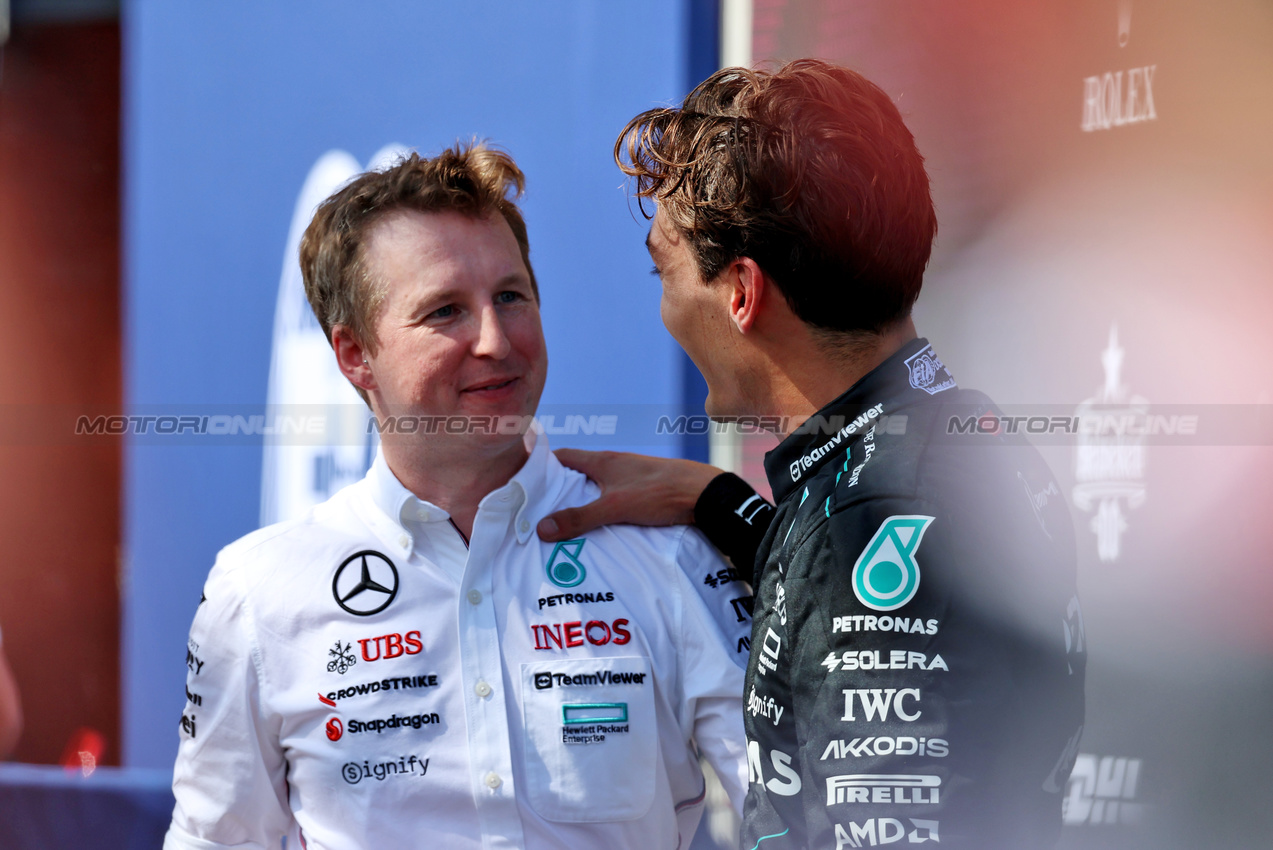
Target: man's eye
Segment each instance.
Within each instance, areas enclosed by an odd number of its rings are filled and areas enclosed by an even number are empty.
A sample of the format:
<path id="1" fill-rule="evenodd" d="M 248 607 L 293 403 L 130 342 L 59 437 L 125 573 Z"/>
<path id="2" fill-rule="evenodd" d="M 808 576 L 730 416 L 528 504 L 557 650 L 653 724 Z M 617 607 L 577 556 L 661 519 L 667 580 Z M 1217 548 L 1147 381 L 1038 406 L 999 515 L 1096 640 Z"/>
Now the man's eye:
<path id="1" fill-rule="evenodd" d="M 454 305 L 446 305 L 430 314 L 431 317 L 436 318 L 448 318 L 454 315 L 455 309 Z"/>
<path id="2" fill-rule="evenodd" d="M 512 303 L 521 299 L 521 294 L 514 291 L 502 291 L 497 296 L 497 301 L 500 303 Z"/>

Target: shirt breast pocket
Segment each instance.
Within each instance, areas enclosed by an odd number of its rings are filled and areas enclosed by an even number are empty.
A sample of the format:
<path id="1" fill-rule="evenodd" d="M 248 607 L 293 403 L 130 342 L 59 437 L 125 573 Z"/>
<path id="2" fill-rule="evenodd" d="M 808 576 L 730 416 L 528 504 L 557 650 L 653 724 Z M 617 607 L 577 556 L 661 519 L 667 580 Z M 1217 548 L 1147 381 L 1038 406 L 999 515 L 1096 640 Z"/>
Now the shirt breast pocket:
<path id="1" fill-rule="evenodd" d="M 654 690 L 649 658 L 631 656 L 522 663 L 522 698 L 525 723 L 525 773 L 530 807 L 546 820 L 561 822 L 592 822 L 632 820 L 647 813 L 654 799 L 658 750 Z"/>

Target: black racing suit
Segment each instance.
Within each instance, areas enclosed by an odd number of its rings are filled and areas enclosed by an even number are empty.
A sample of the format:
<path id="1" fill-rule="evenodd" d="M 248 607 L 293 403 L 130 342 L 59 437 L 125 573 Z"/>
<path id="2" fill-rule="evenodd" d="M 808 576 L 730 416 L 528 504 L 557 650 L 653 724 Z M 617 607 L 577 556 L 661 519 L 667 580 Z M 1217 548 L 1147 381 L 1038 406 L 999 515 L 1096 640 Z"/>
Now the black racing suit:
<path id="1" fill-rule="evenodd" d="M 1062 792 L 1075 757 L 1083 722 L 1085 647 L 1076 587 L 1073 527 L 1063 498 L 1042 456 L 1019 436 L 989 432 L 998 412 L 983 394 L 959 389 L 925 339 L 907 344 L 766 455 L 765 468 L 778 507 L 771 508 L 735 475 L 715 479 L 695 506 L 697 523 L 755 587 L 754 617 L 744 699 L 751 782 L 745 806 L 741 850 L 832 849 L 939 842 L 942 847 L 1006 850 L 1051 847 L 1059 836 Z"/>

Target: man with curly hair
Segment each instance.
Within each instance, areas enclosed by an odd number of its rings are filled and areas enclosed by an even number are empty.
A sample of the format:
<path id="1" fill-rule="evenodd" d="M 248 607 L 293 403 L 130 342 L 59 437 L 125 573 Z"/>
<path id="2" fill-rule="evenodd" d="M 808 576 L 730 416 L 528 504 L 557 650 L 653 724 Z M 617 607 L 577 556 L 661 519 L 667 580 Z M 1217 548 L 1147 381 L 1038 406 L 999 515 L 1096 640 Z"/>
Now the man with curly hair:
<path id="1" fill-rule="evenodd" d="M 545 539 L 575 535 L 598 522 L 695 522 L 755 587 L 754 617 L 744 698 L 750 774 L 742 848 L 855 848 L 897 843 L 994 850 L 1049 847 L 1060 834 L 1062 792 L 1076 753 L 1083 720 L 1084 645 L 1070 516 L 1046 463 L 1021 437 L 972 427 L 998 411 L 983 394 L 961 389 L 930 343 L 917 335 L 911 316 L 937 228 L 923 161 L 895 106 L 883 91 L 854 71 L 816 60 L 798 60 L 772 72 L 726 68 L 699 85 L 678 108 L 653 109 L 634 118 L 620 135 L 614 154 L 642 200 L 656 206 L 646 244 L 662 283 L 662 320 L 707 380 L 707 414 L 724 421 L 747 417 L 774 430 L 781 442 L 764 460 L 776 507 L 735 476 L 699 463 L 562 451 L 563 459 L 601 484 L 599 501 L 550 516 L 539 528 Z"/>

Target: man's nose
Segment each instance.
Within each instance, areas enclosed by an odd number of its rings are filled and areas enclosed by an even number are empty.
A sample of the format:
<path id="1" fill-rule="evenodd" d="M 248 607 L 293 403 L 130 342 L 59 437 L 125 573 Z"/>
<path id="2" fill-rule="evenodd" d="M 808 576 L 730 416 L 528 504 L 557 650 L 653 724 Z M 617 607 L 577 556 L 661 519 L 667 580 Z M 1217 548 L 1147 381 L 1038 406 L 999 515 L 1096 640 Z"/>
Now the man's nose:
<path id="1" fill-rule="evenodd" d="M 473 348 L 473 355 L 483 357 L 488 357 L 499 360 L 504 358 L 509 354 L 511 346 L 500 316 L 494 306 L 490 305 L 480 312 L 478 319 L 477 335 Z"/>

